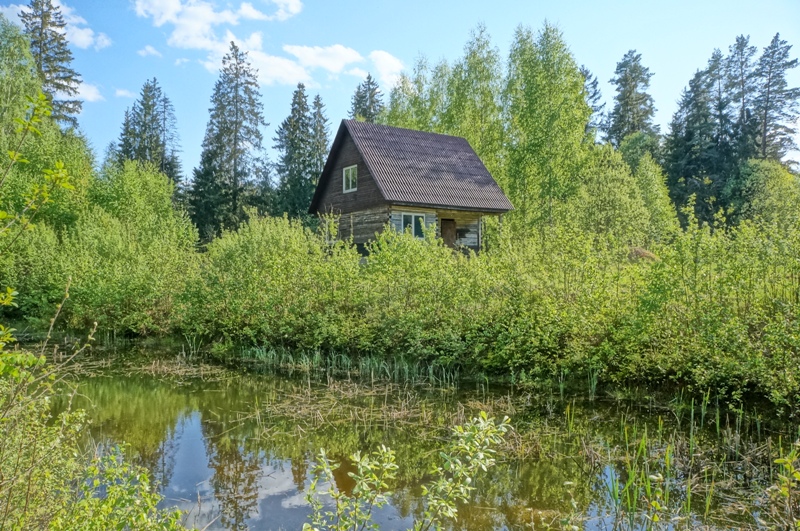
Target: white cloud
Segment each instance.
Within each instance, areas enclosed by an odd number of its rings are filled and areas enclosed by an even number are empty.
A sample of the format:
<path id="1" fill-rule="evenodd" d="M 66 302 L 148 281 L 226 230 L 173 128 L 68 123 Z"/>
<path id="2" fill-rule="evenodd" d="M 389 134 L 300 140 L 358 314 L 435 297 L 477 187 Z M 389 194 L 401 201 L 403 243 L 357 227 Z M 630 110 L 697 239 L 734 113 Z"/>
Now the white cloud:
<path id="1" fill-rule="evenodd" d="M 181 66 L 186 63 L 190 61 L 190 59 L 186 58 L 179 58 L 175 60 L 174 65 L 177 66 Z"/>
<path id="2" fill-rule="evenodd" d="M 241 18 L 249 20 L 270 20 L 270 17 L 262 12 L 253 7 L 252 3 L 245 2 L 241 4 L 241 5 L 237 13 Z"/>
<path id="3" fill-rule="evenodd" d="M 404 68 L 403 63 L 397 58 L 385 51 L 379 50 L 375 50 L 369 54 L 369 57 L 375 67 L 381 84 L 387 89 L 394 86 L 397 82 Z"/>
<path id="4" fill-rule="evenodd" d="M 303 82 L 308 86 L 312 86 L 312 79 L 306 70 L 291 59 L 270 55 L 260 51 L 252 51 L 248 54 L 254 67 L 258 69 L 258 75 L 260 83 L 267 85 L 277 84 L 292 85 Z"/>
<path id="5" fill-rule="evenodd" d="M 100 92 L 99 88 L 95 85 L 90 84 L 86 83 L 81 83 L 80 88 L 79 86 L 77 97 L 87 102 L 93 102 L 104 101 L 105 99 Z"/>
<path id="6" fill-rule="evenodd" d="M 133 92 L 129 90 L 125 89 L 116 89 L 115 92 L 115 96 L 117 97 L 130 98 L 136 98 L 136 94 Z"/>
<path id="7" fill-rule="evenodd" d="M 151 45 L 147 45 L 142 49 L 138 51 L 137 50 L 137 54 L 143 57 L 150 56 L 162 57 L 161 53 Z"/>
<path id="8" fill-rule="evenodd" d="M 11 22 L 18 25 L 22 25 L 18 15 L 21 9 L 27 9 L 26 5 L 18 4 L 13 4 L 6 6 L 0 6 L 0 13 Z"/>
<path id="9" fill-rule="evenodd" d="M 310 81 L 310 76 L 302 65 L 288 58 L 271 55 L 263 51 L 263 37 L 261 32 L 254 32 L 242 39 L 226 28 L 223 33 L 217 31 L 217 26 L 237 25 L 240 20 L 265 20 L 277 17 L 265 15 L 246 2 L 241 4 L 238 11 L 227 10 L 217 10 L 214 4 L 206 0 L 135 0 L 135 8 L 137 15 L 151 19 L 156 26 L 171 25 L 172 30 L 167 39 L 167 44 L 176 48 L 205 51 L 207 55 L 200 63 L 211 72 L 216 73 L 220 66 L 222 59 L 229 49 L 229 44 L 232 40 L 243 50 L 248 52 L 250 62 L 259 72 L 258 76 L 261 83 L 267 85 L 276 84 L 293 84 Z M 180 59 L 175 62 L 176 66 L 186 63 L 189 59 Z"/>
<path id="10" fill-rule="evenodd" d="M 96 51 L 109 46 L 113 43 L 106 33 L 97 33 L 89 27 L 87 21 L 82 17 L 78 15 L 76 11 L 61 0 L 53 0 L 53 5 L 59 9 L 63 17 L 66 24 L 65 29 L 65 35 L 68 42 L 77 48 L 86 49 L 94 47 Z M 0 6 L 0 12 L 11 21 L 21 26 L 21 23 L 18 14 L 21 11 L 28 11 L 28 5 L 12 4 L 8 6 Z"/>
<path id="11" fill-rule="evenodd" d="M 107 47 L 111 45 L 112 43 L 111 39 L 107 35 L 103 33 L 99 33 L 95 40 L 95 50 L 99 50 Z"/>
<path id="12" fill-rule="evenodd" d="M 363 61 L 363 57 L 356 51 L 339 44 L 326 47 L 289 45 L 283 46 L 283 50 L 297 58 L 302 66 L 312 68 L 320 67 L 334 73 L 340 73 L 348 64 Z"/>
<path id="13" fill-rule="evenodd" d="M 279 7 L 273 18 L 279 21 L 283 21 L 294 16 L 299 14 L 301 12 L 303 5 L 301 0 L 272 0 L 272 3 Z"/>
<path id="14" fill-rule="evenodd" d="M 360 68 L 356 67 L 348 70 L 343 73 L 354 76 L 362 79 L 367 77 L 368 73 L 368 72 Z"/>

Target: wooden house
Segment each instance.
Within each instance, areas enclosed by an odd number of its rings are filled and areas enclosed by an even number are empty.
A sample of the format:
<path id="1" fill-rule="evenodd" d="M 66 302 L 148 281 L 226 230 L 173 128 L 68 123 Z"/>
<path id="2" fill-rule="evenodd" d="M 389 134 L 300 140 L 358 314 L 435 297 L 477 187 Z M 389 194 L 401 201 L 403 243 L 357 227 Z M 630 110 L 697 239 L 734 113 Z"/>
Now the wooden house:
<path id="1" fill-rule="evenodd" d="M 400 231 L 407 230 L 421 238 L 423 225 L 436 227 L 437 235 L 453 248 L 463 247 L 477 250 L 481 247 L 482 217 L 500 215 L 514 208 L 466 140 L 462 138 L 349 120 L 342 120 L 313 197 L 309 212 L 313 214 L 331 214 L 338 217 L 339 239 L 351 238 L 360 248 L 388 226 Z"/>

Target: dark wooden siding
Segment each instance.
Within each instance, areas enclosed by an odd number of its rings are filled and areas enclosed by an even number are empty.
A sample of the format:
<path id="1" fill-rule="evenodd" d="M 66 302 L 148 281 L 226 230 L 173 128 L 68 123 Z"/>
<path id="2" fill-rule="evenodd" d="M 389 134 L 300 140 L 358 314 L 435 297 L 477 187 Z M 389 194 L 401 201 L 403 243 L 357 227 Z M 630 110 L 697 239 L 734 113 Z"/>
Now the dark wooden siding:
<path id="1" fill-rule="evenodd" d="M 374 239 L 376 234 L 382 231 L 384 227 L 390 220 L 389 210 L 388 206 L 382 206 L 362 211 L 347 213 L 339 216 L 339 236 L 343 239 L 353 238 L 353 242 L 357 244 L 362 244 Z"/>
<path id="2" fill-rule="evenodd" d="M 318 211 L 322 213 L 347 214 L 385 205 L 382 195 L 349 134 L 344 136 L 343 142 L 335 161 L 328 181 L 319 203 Z M 343 169 L 353 165 L 357 165 L 357 188 L 354 192 L 343 193 Z"/>

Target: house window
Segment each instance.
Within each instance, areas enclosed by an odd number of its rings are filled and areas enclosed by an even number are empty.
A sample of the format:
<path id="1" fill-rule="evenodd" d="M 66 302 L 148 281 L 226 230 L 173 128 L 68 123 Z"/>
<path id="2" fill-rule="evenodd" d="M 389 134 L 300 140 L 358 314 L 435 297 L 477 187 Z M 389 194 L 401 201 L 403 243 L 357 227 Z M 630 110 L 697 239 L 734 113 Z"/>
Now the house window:
<path id="1" fill-rule="evenodd" d="M 356 191 L 357 187 L 357 164 L 352 166 L 346 167 L 343 170 L 343 193 L 346 193 Z"/>
<path id="2" fill-rule="evenodd" d="M 425 225 L 425 215 L 417 213 L 402 213 L 402 226 L 403 232 L 410 230 L 415 237 L 422 238 L 424 237 L 423 228 Z"/>

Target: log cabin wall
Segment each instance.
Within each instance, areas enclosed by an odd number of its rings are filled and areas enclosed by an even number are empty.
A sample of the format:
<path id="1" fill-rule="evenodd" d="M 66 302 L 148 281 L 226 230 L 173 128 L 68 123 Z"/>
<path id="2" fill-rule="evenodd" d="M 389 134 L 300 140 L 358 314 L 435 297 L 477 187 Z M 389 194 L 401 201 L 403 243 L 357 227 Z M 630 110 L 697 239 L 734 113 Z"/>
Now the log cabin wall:
<path id="1" fill-rule="evenodd" d="M 371 240 L 375 239 L 376 234 L 381 232 L 390 219 L 389 207 L 385 205 L 361 211 L 342 214 L 338 217 L 339 239 L 348 239 L 352 237 L 355 244 L 363 244 Z"/>
<path id="2" fill-rule="evenodd" d="M 346 135 L 339 151 L 325 189 L 319 203 L 319 213 L 339 215 L 371 210 L 378 207 L 387 205 L 385 201 L 351 137 Z M 343 188 L 343 170 L 347 167 L 357 165 L 357 181 L 356 190 L 344 193 Z"/>
<path id="3" fill-rule="evenodd" d="M 455 247 L 465 247 L 479 252 L 481 244 L 481 225 L 482 213 L 471 211 L 438 209 L 408 206 L 391 205 L 390 210 L 391 224 L 395 230 L 402 231 L 402 213 L 414 213 L 425 214 L 425 226 L 436 225 L 436 236 L 441 238 L 440 219 L 451 219 L 455 221 L 456 227 L 456 234 Z"/>

